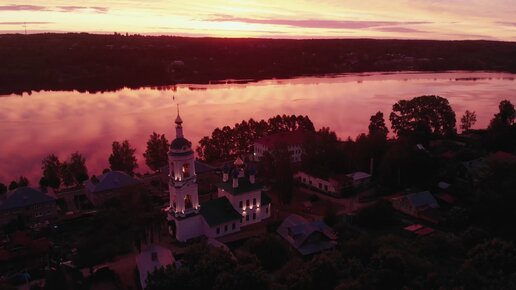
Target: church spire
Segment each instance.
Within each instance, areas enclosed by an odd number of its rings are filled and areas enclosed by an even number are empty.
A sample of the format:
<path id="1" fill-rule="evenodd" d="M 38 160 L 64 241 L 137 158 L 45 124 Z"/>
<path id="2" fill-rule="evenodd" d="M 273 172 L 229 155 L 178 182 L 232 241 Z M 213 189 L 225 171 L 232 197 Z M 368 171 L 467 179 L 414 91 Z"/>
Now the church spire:
<path id="1" fill-rule="evenodd" d="M 183 138 L 183 134 L 182 125 L 183 122 L 180 116 L 179 111 L 179 103 L 177 106 L 177 116 L 175 120 L 176 126 L 176 138 Z"/>

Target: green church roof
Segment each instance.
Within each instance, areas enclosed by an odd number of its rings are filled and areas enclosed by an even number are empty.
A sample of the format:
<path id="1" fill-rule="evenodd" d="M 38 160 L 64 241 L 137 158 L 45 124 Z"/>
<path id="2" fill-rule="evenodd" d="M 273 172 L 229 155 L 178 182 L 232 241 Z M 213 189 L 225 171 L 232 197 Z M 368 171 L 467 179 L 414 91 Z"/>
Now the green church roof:
<path id="1" fill-rule="evenodd" d="M 226 197 L 221 197 L 216 199 L 215 199 L 202 203 L 201 204 L 200 212 L 210 227 L 226 223 L 232 221 L 238 220 L 242 217 L 233 207 L 229 201 Z"/>

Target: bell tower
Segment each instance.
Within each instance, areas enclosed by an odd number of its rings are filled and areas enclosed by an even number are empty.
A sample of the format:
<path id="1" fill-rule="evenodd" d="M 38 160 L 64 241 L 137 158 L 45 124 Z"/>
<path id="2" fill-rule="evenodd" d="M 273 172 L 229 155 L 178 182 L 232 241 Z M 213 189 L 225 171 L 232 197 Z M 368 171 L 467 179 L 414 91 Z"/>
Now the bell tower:
<path id="1" fill-rule="evenodd" d="M 198 195 L 198 184 L 196 183 L 195 160 L 191 142 L 184 137 L 182 124 L 184 124 L 179 114 L 179 106 L 175 122 L 176 126 L 176 137 L 171 143 L 168 155 L 169 169 L 169 180 L 168 184 L 170 197 L 170 214 L 174 217 L 185 217 L 192 214 L 197 214 L 200 210 Z"/>

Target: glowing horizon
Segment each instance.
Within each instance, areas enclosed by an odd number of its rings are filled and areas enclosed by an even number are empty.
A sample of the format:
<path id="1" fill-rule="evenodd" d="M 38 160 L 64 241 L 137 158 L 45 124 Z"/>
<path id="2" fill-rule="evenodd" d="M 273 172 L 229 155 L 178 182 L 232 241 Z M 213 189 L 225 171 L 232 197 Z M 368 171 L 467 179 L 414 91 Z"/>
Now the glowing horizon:
<path id="1" fill-rule="evenodd" d="M 311 1 L 305 0 L 264 1 L 250 0 L 240 1 L 234 0 L 168 1 L 164 0 L 144 1 L 129 0 L 83 1 L 72 0 L 66 1 L 61 0 L 39 1 L 8 1 L 0 0 L 0 33 L 24 33 L 26 25 L 27 33 L 54 32 L 127 33 L 133 34 L 230 37 L 307 38 L 379 38 L 459 40 L 466 39 L 476 39 L 516 41 L 516 23 L 513 18 L 516 13 L 516 5 L 512 5 L 506 0 L 483 1 L 477 0 L 434 1 L 416 0 L 395 0 L 391 1 L 371 0 L 356 1 L 338 0 Z"/>

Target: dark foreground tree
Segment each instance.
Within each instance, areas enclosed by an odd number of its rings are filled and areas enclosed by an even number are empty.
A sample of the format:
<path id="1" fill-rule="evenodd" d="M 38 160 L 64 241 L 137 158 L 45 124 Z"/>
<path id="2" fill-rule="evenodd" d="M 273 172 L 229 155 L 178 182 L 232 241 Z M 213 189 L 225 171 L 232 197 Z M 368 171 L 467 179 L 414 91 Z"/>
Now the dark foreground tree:
<path id="1" fill-rule="evenodd" d="M 48 186 L 56 189 L 60 186 L 61 182 L 61 163 L 56 155 L 51 154 L 44 158 L 42 162 L 43 178 L 44 182 L 43 186 Z"/>
<path id="2" fill-rule="evenodd" d="M 516 118 L 516 111 L 513 104 L 508 100 L 502 100 L 499 105 L 499 112 L 495 114 L 489 125 L 487 134 L 486 139 L 487 147 L 494 151 L 501 150 L 510 152 L 515 150 L 516 146 L 516 126 L 514 126 L 514 122 Z"/>
<path id="3" fill-rule="evenodd" d="M 79 152 L 71 153 L 70 160 L 63 162 L 61 169 L 61 176 L 64 184 L 69 186 L 73 184 L 78 185 L 82 184 L 86 180 L 88 179 L 88 171 L 85 163 L 85 159 Z"/>
<path id="4" fill-rule="evenodd" d="M 466 131 L 470 130 L 472 126 L 476 123 L 476 114 L 473 110 L 473 112 L 471 112 L 468 110 L 466 110 L 464 114 L 461 118 L 461 122 L 460 127 L 463 132 Z"/>
<path id="5" fill-rule="evenodd" d="M 121 143 L 115 140 L 112 144 L 112 153 L 109 157 L 109 161 L 111 170 L 124 171 L 130 175 L 134 175 L 134 170 L 138 167 L 137 160 L 135 154 L 136 149 L 132 148 L 127 140 L 125 140 Z"/>
<path id="6" fill-rule="evenodd" d="M 287 205 L 291 201 L 294 188 L 293 171 L 291 160 L 291 156 L 286 146 L 279 146 L 278 148 L 270 153 L 266 151 L 260 162 L 260 172 L 262 172 L 266 183 L 271 184 L 273 190 L 275 190 L 278 194 L 282 203 Z"/>
<path id="7" fill-rule="evenodd" d="M 6 193 L 8 189 L 6 185 L 2 183 L 0 183 L 0 198 Z"/>
<path id="8" fill-rule="evenodd" d="M 28 186 L 29 184 L 29 179 L 24 176 L 20 176 L 18 180 L 18 186 L 21 187 Z"/>
<path id="9" fill-rule="evenodd" d="M 474 247 L 468 254 L 466 259 L 459 273 L 465 284 L 467 289 L 514 289 L 516 286 L 516 281 L 514 277 L 516 274 L 516 249 L 513 243 L 497 239 L 492 239 Z"/>
<path id="10" fill-rule="evenodd" d="M 380 111 L 370 117 L 370 123 L 368 127 L 369 132 L 369 136 L 379 136 L 385 138 L 386 138 L 388 133 L 388 129 L 385 124 L 384 115 L 381 111 Z"/>
<path id="11" fill-rule="evenodd" d="M 249 240 L 244 244 L 243 249 L 249 253 L 256 256 L 262 267 L 266 270 L 271 272 L 280 268 L 287 262 L 290 257 L 289 251 L 285 244 L 275 235 L 268 234 L 260 237 L 254 238 Z"/>
<path id="12" fill-rule="evenodd" d="M 168 154 L 167 156 L 169 144 L 164 134 L 158 134 L 154 131 L 150 136 L 149 140 L 147 142 L 147 146 L 146 150 L 143 155 L 145 159 L 146 164 L 151 170 L 157 171 L 168 163 Z"/>
<path id="13" fill-rule="evenodd" d="M 18 182 L 14 180 L 12 181 L 11 182 L 8 187 L 9 191 L 13 190 L 19 187 Z"/>
<path id="14" fill-rule="evenodd" d="M 165 269 L 159 270 L 149 275 L 147 281 L 147 290 L 157 290 L 180 289 L 186 290 L 203 289 L 213 289 L 219 276 L 225 273 L 232 273 L 236 267 L 235 262 L 228 253 L 221 249 L 210 246 L 205 243 L 201 243 L 189 247 L 184 256 L 180 267 L 170 266 Z"/>
<path id="15" fill-rule="evenodd" d="M 504 100 L 499 103 L 499 112 L 495 114 L 494 118 L 491 121 L 490 127 L 493 126 L 509 126 L 513 124 L 516 118 L 516 111 L 513 104 L 508 100 Z"/>
<path id="16" fill-rule="evenodd" d="M 393 112 L 389 115 L 393 130 L 398 136 L 409 135 L 415 136 L 419 139 L 427 140 L 431 137 L 445 137 L 455 134 L 456 117 L 447 99 L 439 96 L 431 95 L 426 95 L 407 100 L 401 100 L 393 105 Z"/>
<path id="17" fill-rule="evenodd" d="M 266 290 L 270 289 L 270 282 L 266 272 L 256 265 L 252 264 L 245 265 L 238 265 L 233 271 L 229 272 L 225 272 L 219 275 L 216 280 L 213 289 L 216 290 L 239 290 L 243 289 L 250 290 Z"/>
<path id="18" fill-rule="evenodd" d="M 347 163 L 343 158 L 343 148 L 335 132 L 330 130 L 328 127 L 322 127 L 317 133 L 310 136 L 303 145 L 302 168 L 303 171 L 313 175 L 324 177 L 332 173 L 340 172 L 342 167 Z"/>

